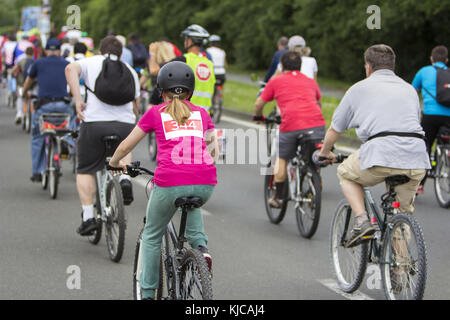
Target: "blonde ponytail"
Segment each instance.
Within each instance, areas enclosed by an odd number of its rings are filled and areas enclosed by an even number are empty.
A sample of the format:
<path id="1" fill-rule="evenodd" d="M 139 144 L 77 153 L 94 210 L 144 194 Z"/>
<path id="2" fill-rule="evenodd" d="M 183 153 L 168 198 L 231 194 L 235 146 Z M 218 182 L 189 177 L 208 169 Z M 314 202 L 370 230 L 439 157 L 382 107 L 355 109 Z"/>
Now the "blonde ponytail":
<path id="1" fill-rule="evenodd" d="M 170 92 L 166 92 L 167 97 L 171 100 L 167 106 L 164 112 L 169 114 L 179 125 L 185 125 L 190 117 L 192 111 L 190 107 L 185 103 L 181 100 L 186 100 L 190 92 L 180 93 L 182 94 L 177 94 Z"/>

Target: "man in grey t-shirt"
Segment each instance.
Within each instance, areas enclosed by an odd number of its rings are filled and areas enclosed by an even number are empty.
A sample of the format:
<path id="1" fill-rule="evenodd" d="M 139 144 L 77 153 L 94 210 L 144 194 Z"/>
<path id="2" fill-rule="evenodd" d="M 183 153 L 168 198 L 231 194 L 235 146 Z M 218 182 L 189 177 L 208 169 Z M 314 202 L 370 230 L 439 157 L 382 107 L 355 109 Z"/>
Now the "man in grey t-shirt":
<path id="1" fill-rule="evenodd" d="M 320 156 L 327 158 L 332 162 L 336 160 L 335 155 L 330 151 L 343 131 L 356 127 L 357 136 L 364 142 L 359 151 L 352 155 L 338 167 L 338 174 L 343 192 L 356 216 L 351 243 L 364 236 L 373 234 L 375 230 L 369 220 L 365 209 L 363 187 L 369 187 L 383 182 L 387 177 L 397 175 L 405 175 L 411 178 L 409 182 L 396 188 L 401 211 L 413 214 L 415 195 L 419 184 L 430 164 L 423 137 L 424 133 L 420 123 L 420 102 L 416 91 L 412 86 L 395 75 L 395 53 L 388 45 L 376 45 L 369 48 L 365 54 L 365 64 L 367 79 L 357 83 L 348 90 L 334 114 L 331 126 L 328 130 Z"/>

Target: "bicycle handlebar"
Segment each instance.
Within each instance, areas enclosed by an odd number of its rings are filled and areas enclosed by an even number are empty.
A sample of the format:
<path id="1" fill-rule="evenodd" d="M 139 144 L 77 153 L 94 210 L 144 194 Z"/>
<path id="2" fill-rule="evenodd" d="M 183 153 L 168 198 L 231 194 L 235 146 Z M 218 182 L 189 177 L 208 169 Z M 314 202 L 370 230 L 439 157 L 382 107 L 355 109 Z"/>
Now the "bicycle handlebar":
<path id="1" fill-rule="evenodd" d="M 341 163 L 349 157 L 348 155 L 341 154 L 337 154 L 336 157 L 336 162 L 334 163 Z M 319 162 L 324 162 L 330 159 L 327 159 L 329 158 L 324 157 L 318 157 Z"/>
<path id="2" fill-rule="evenodd" d="M 145 168 L 141 167 L 140 166 L 140 161 L 135 161 L 137 162 L 132 162 L 131 165 L 126 165 L 127 170 L 126 174 L 133 178 L 143 174 L 147 174 L 153 176 L 154 176 L 154 172 Z M 108 165 L 107 164 L 106 169 L 110 171 L 121 171 L 124 169 L 122 168 L 116 168 Z"/>
<path id="3" fill-rule="evenodd" d="M 281 117 L 279 116 L 268 118 L 263 117 L 265 116 L 253 116 L 253 121 L 258 122 L 263 122 L 266 124 L 272 124 L 270 123 L 281 124 L 282 122 Z"/>

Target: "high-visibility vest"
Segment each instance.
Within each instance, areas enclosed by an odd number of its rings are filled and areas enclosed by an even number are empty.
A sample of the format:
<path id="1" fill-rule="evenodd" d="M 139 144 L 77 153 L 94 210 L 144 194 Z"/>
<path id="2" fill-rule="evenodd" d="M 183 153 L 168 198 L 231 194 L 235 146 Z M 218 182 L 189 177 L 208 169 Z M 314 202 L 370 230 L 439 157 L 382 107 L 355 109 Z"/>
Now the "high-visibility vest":
<path id="1" fill-rule="evenodd" d="M 190 101 L 195 105 L 209 109 L 212 105 L 212 100 L 214 93 L 215 84 L 216 80 L 215 78 L 213 65 L 211 61 L 206 57 L 197 55 L 193 53 L 188 53 L 184 55 L 186 59 L 186 63 L 191 67 L 194 72 L 196 78 L 195 85 L 195 90 L 192 97 Z"/>

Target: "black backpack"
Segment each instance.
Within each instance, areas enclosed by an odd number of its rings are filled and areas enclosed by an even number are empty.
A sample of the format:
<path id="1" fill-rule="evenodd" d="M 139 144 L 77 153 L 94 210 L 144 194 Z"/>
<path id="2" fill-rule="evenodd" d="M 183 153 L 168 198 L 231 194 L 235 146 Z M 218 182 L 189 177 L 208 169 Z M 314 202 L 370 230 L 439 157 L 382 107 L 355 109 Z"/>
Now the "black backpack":
<path id="1" fill-rule="evenodd" d="M 146 48 L 143 44 L 139 43 L 134 43 L 136 44 L 132 44 L 128 47 L 130 51 L 131 51 L 133 55 L 133 59 L 134 67 L 144 67 L 148 58 L 148 53 Z"/>
<path id="2" fill-rule="evenodd" d="M 430 95 L 440 104 L 447 107 L 450 107 L 450 69 L 442 69 L 435 66 L 433 67 L 437 70 L 436 87 L 436 96 L 432 95 L 428 90 L 424 88 L 425 91 Z"/>
<path id="3" fill-rule="evenodd" d="M 103 63 L 102 69 L 95 83 L 95 92 L 86 86 L 86 90 L 91 91 L 100 101 L 113 106 L 123 106 L 135 100 L 136 92 L 136 86 L 133 74 L 125 64 L 119 60 L 112 60 L 108 55 Z"/>

